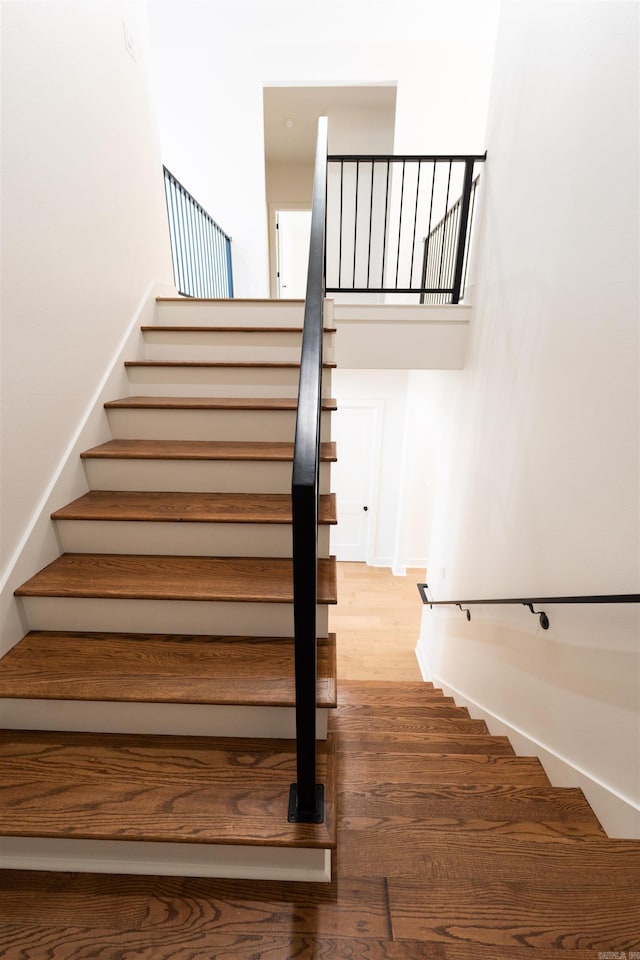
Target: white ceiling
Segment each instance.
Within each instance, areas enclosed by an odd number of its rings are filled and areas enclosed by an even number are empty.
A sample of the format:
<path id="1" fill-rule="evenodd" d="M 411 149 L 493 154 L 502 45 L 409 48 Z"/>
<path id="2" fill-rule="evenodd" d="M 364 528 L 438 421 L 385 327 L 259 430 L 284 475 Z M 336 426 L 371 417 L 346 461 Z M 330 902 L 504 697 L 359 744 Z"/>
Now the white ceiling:
<path id="1" fill-rule="evenodd" d="M 382 84 L 361 86 L 302 87 L 282 86 L 264 88 L 264 116 L 265 162 L 309 163 L 313 161 L 316 137 L 317 118 L 339 110 L 383 108 L 392 110 L 395 106 L 396 86 Z"/>

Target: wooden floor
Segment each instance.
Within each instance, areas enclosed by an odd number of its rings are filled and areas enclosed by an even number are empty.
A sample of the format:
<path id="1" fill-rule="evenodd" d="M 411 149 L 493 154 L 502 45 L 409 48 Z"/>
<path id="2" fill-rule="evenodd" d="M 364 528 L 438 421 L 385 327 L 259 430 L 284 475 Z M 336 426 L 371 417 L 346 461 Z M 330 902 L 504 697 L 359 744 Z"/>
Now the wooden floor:
<path id="1" fill-rule="evenodd" d="M 339 564 L 339 604 L 332 612 L 331 628 L 339 632 L 339 705 L 333 725 L 338 751 L 338 852 L 331 884 L 307 884 L 0 871 L 0 956 L 5 960 L 373 960 L 561 960 L 594 960 L 600 956 L 640 957 L 640 844 L 608 839 L 578 789 L 554 789 L 537 760 L 516 757 L 504 737 L 490 737 L 485 726 L 420 680 L 413 653 L 421 616 L 415 584 L 422 572 L 401 578 L 356 564 Z"/>
<path id="2" fill-rule="evenodd" d="M 416 584 L 424 580 L 425 569 L 409 569 L 406 576 L 394 576 L 390 569 L 368 566 L 363 563 L 343 563 L 337 563 L 338 604 L 330 609 L 330 629 L 338 635 L 338 679 L 395 680 L 420 680 L 421 676 L 415 653 L 421 623 L 422 605 Z"/>

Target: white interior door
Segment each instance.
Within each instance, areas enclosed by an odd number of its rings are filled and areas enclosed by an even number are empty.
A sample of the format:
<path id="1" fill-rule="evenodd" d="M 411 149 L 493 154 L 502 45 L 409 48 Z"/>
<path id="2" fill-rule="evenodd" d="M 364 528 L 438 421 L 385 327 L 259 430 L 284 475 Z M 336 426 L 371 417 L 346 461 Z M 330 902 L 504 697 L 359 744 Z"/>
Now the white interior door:
<path id="1" fill-rule="evenodd" d="M 311 210 L 276 210 L 277 294 L 278 298 L 289 299 L 305 298 L 306 294 L 311 218 Z"/>
<path id="2" fill-rule="evenodd" d="M 332 435 L 337 445 L 337 463 L 332 465 L 332 487 L 336 493 L 338 510 L 338 525 L 331 530 L 331 551 L 339 561 L 355 561 L 366 562 L 369 556 L 370 544 L 375 522 L 377 491 L 378 439 L 377 431 L 378 409 L 374 406 L 344 406 L 340 404 L 332 419 Z"/>

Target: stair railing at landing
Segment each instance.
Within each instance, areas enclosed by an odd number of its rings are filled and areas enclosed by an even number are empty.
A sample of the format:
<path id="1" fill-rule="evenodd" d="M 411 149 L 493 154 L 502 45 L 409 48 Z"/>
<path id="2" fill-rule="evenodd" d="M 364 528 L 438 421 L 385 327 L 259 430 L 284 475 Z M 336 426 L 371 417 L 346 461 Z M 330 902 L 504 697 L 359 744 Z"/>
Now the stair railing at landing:
<path id="1" fill-rule="evenodd" d="M 327 117 L 321 117 L 318 122 L 309 255 L 292 478 L 293 575 L 294 598 L 297 782 L 290 788 L 289 821 L 323 823 L 324 815 L 324 786 L 316 782 L 317 583 L 318 553 L 317 545 L 320 449 L 320 418 L 322 387 L 325 223 L 327 135 Z"/>
<path id="2" fill-rule="evenodd" d="M 458 303 L 463 299 L 471 241 L 475 195 L 478 183 L 475 167 L 487 159 L 485 155 L 329 155 L 326 236 L 326 292 L 342 294 L 415 294 L 421 303 Z"/>
<path id="3" fill-rule="evenodd" d="M 167 168 L 163 166 L 165 194 L 175 287 L 181 295 L 190 297 L 233 298 L 233 276 L 231 252 L 231 239 L 192 195 Z"/>
<path id="4" fill-rule="evenodd" d="M 533 608 L 557 604 L 603 604 L 640 603 L 640 593 L 623 594 L 531 597 L 455 600 L 435 600 L 428 595 L 429 588 L 427 583 L 418 583 L 417 585 L 423 604 L 432 608 L 436 606 L 456 606 L 465 614 L 467 620 L 471 621 L 471 613 L 468 607 L 487 605 L 522 605 L 527 607 L 531 613 L 538 617 L 541 628 L 547 630 L 550 626 L 550 619 L 545 611 Z"/>

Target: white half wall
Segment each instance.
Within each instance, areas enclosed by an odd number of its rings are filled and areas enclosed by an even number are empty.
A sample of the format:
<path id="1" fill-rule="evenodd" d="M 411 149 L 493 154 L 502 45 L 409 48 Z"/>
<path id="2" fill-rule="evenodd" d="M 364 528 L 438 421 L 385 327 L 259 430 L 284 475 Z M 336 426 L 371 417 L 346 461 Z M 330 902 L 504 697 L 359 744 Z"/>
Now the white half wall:
<path id="1" fill-rule="evenodd" d="M 2 4 L 2 303 L 0 583 L 10 597 L 16 565 L 27 537 L 41 515 L 53 477 L 57 475 L 134 320 L 157 281 L 171 282 L 171 266 L 159 144 L 149 82 L 145 6 L 136 2 L 47 2 Z M 49 533 L 39 555 L 56 555 L 55 537 Z M 6 633 L 6 608 L 2 606 L 3 639 L 14 634 L 15 623 Z M 133 45 L 133 57 L 125 46 L 125 26 Z"/>
<path id="2" fill-rule="evenodd" d="M 628 593 L 640 590 L 640 407 L 638 258 L 638 5 L 624 2 L 503 3 L 489 115 L 484 204 L 479 236 L 474 311 L 467 366 L 457 383 L 449 382 L 449 436 L 441 440 L 428 581 L 435 599 Z M 640 836 L 640 616 L 636 607 L 564 607 L 548 609 L 552 628 L 545 633 L 525 608 L 480 608 L 468 624 L 462 613 L 425 613 L 419 653 L 425 670 L 495 720 L 494 728 L 510 727 L 551 766 L 553 757 L 580 781 L 607 831 L 616 836 Z"/>

